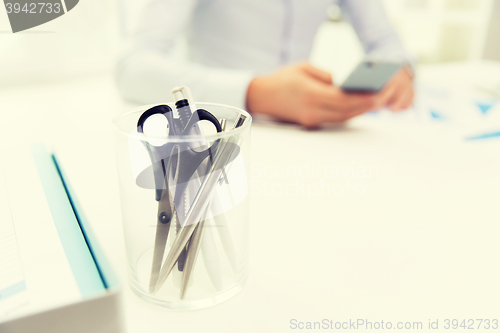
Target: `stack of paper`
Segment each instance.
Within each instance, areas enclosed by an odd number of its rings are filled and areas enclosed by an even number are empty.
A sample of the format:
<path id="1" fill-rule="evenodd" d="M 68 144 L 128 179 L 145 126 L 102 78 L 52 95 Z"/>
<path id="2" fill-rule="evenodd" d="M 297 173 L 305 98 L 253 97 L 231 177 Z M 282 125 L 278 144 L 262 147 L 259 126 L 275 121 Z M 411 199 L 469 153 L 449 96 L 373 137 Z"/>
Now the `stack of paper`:
<path id="1" fill-rule="evenodd" d="M 91 299 L 106 295 L 105 283 L 102 278 L 79 222 L 65 184 L 51 155 L 47 152 L 42 144 L 29 148 L 25 147 L 3 153 L 0 176 L 0 329 L 3 322 L 31 314 L 58 308 L 84 300 Z"/>

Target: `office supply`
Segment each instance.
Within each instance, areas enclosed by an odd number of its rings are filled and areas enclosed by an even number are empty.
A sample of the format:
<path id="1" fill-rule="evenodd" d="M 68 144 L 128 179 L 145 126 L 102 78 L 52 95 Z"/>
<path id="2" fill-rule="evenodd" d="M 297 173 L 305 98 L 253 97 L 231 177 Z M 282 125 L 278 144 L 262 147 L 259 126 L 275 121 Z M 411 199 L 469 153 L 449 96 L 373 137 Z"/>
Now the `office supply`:
<path id="1" fill-rule="evenodd" d="M 201 185 L 199 190 L 186 216 L 186 222 L 179 233 L 161 269 L 157 284 L 154 293 L 160 288 L 170 273 L 179 256 L 197 227 L 198 221 L 201 221 L 203 212 L 208 207 L 208 203 L 211 198 L 210 194 L 212 193 L 225 165 L 227 164 L 235 148 L 232 142 L 232 138 L 225 140 L 223 139 L 219 141 L 217 151 L 213 159 L 213 163 L 210 169 Z M 184 298 L 185 293 L 185 289 L 191 273 L 192 264 L 184 274 L 181 293 L 181 298 Z M 199 246 L 201 235 L 196 237 L 194 252 L 191 262 L 193 262 L 196 257 Z M 233 129 L 241 126 L 247 117 L 240 115 L 233 128 Z"/>
<path id="2" fill-rule="evenodd" d="M 245 111 L 227 106 L 208 103 L 197 103 L 196 111 L 187 99 L 188 93 L 178 88 L 174 95 L 179 100 L 166 106 L 156 105 L 141 107 L 115 118 L 117 133 L 117 155 L 122 201 L 122 213 L 128 261 L 130 285 L 133 292 L 146 302 L 174 309 L 190 309 L 207 307 L 221 302 L 235 295 L 243 286 L 247 278 L 248 252 L 248 198 L 248 150 L 250 121 L 240 120 L 249 116 Z M 184 236 L 192 223 L 194 228 L 175 256 L 171 269 L 164 281 L 162 276 L 168 256 L 177 251 L 176 242 Z M 162 231 L 158 218 L 165 209 L 159 208 L 159 196 L 172 212 L 171 224 Z M 190 120 L 203 112 L 210 113 L 220 127 L 205 118 L 195 122 Z M 181 125 L 185 122 L 198 125 L 198 129 Z M 225 218 L 226 222 L 223 226 L 216 221 Z M 229 187 L 236 197 L 230 199 Z M 170 201 L 163 193 L 168 189 Z M 237 145 L 240 140 L 246 143 L 242 146 Z M 232 130 L 233 124 L 241 126 Z M 220 123 L 226 127 L 224 132 Z M 244 154 L 240 147 L 245 147 Z"/>
<path id="3" fill-rule="evenodd" d="M 191 251 L 187 255 L 186 265 L 182 281 L 180 298 L 184 299 L 193 267 L 197 257 L 203 235 L 205 231 L 206 218 L 199 222 L 193 232 L 190 243 Z M 234 147 L 229 147 L 229 152 L 226 160 L 224 160 L 219 166 L 221 174 L 223 173 L 225 167 L 228 163 L 234 149 Z M 240 115 L 233 127 L 234 129 L 242 125 L 246 118 L 244 115 Z M 217 274 L 214 270 L 216 268 L 208 266 L 206 270 L 210 273 Z M 212 277 L 212 280 L 217 290 L 217 283 L 218 285 L 217 277 Z M 215 261 L 209 260 L 205 262 L 211 265 Z M 207 175 L 207 182 L 209 182 L 211 174 Z M 200 187 L 201 192 L 203 189 L 203 183 Z M 204 246 L 206 247 L 210 246 L 210 242 Z M 207 204 L 207 211 L 211 207 Z M 217 182 L 212 185 L 215 187 Z M 216 163 L 214 157 L 214 165 Z M 213 251 L 213 249 L 209 249 L 209 251 Z M 221 149 L 225 149 L 226 145 L 224 148 L 218 148 Z"/>
<path id="4" fill-rule="evenodd" d="M 415 99 L 412 106 L 403 112 L 395 112 L 383 111 L 370 113 L 370 118 L 385 121 L 394 121 L 401 122 L 405 121 L 413 126 L 425 127 L 434 128 L 438 127 L 451 138 L 455 138 L 459 141 L 493 138 L 500 125 L 500 104 L 497 99 L 476 89 L 465 89 L 463 85 L 457 84 L 456 86 L 450 85 L 445 87 L 421 83 L 417 83 Z"/>
<path id="5" fill-rule="evenodd" d="M 234 273 L 237 271 L 237 260 L 234 247 L 225 216 L 219 213 L 223 211 L 219 196 L 214 196 L 211 205 L 212 211 L 219 236 L 225 253 Z M 213 235 L 210 229 L 205 231 L 204 241 L 202 243 L 203 250 L 202 252 L 205 263 L 213 284 L 216 290 L 219 290 L 221 285 L 219 272 L 220 270 L 220 261 L 218 256 L 215 252 L 215 246 L 209 244 L 214 244 Z M 223 174 L 218 182 L 220 186 L 225 179 L 225 183 L 228 184 L 228 177 L 226 174 L 227 169 L 224 166 Z M 232 129 L 241 126 L 244 120 L 240 115 L 236 121 Z M 222 131 L 226 131 L 227 120 L 223 118 L 220 120 Z M 233 206 L 236 206 L 233 199 L 233 195 L 229 186 L 226 186 L 229 196 Z M 209 221 L 207 225 L 211 225 Z"/>
<path id="6" fill-rule="evenodd" d="M 496 138 L 500 137 L 500 131 L 495 131 L 497 132 L 492 132 L 478 135 L 474 136 L 467 137 L 466 140 L 476 140 L 485 139 Z"/>
<path id="7" fill-rule="evenodd" d="M 10 307 L 15 308 L 27 303 L 26 295 L 25 291 L 26 287 L 20 254 L 14 225 L 6 186 L 3 175 L 0 171 L 0 229 L 2 232 L 0 247 L 0 272 L 2 272 L 0 279 L 0 316 L 4 316 L 9 313 Z M 22 293 L 17 300 L 12 301 L 12 298 Z M 15 304 L 8 304 L 10 302 Z"/>
<path id="8" fill-rule="evenodd" d="M 213 285 L 216 290 L 220 291 L 222 287 L 221 266 L 219 255 L 218 255 L 214 237 L 212 230 L 213 225 L 209 220 L 205 220 L 203 226 L 204 232 L 201 244 L 202 249 L 201 249 L 205 267 Z M 223 132 L 226 131 L 227 120 L 223 118 L 220 121 L 221 127 Z M 225 179 L 228 183 L 227 175 L 223 174 L 219 180 L 219 184 L 220 186 Z M 219 203 L 219 199 L 216 195 L 212 200 L 212 204 Z M 214 218 L 223 218 L 223 214 L 219 216 Z M 225 254 L 230 256 L 231 254 Z"/>
<path id="9" fill-rule="evenodd" d="M 91 331 L 96 332 L 105 327 L 111 332 L 118 332 L 122 329 L 118 303 L 118 283 L 99 247 L 72 189 L 55 155 L 50 155 L 40 143 L 29 147 L 20 147 L 2 154 L 4 158 L 0 172 L 0 224 L 6 232 L 0 241 L 0 264 L 1 268 L 0 281 L 0 331 L 31 332 L 78 332 Z M 29 209 L 26 209 L 26 196 L 29 190 Z M 59 321 L 62 316 L 65 320 Z"/>
<path id="10" fill-rule="evenodd" d="M 192 117 L 192 109 L 196 109 L 190 89 L 185 86 L 172 88 L 171 92 L 175 100 L 176 108 L 180 118 L 189 119 Z M 190 193 L 195 193 L 200 181 L 198 172 L 196 169 L 193 179 L 190 180 L 188 186 L 185 190 L 180 209 L 183 220 L 189 208 L 191 198 Z M 214 267 L 215 263 L 210 261 L 205 262 L 207 270 L 214 286 L 214 288 L 219 280 L 220 282 L 220 268 Z M 184 272 L 184 268 L 187 259 L 190 243 L 183 250 L 177 261 L 178 267 L 180 272 Z M 203 132 L 196 122 L 190 131 L 192 134 L 203 138 Z M 194 143 L 195 146 L 204 149 L 207 147 L 206 140 L 201 139 Z M 185 278 L 185 274 L 182 274 L 181 279 L 181 289 L 185 288 L 182 284 Z M 207 243 L 204 247 L 205 251 L 216 251 L 216 249 L 209 249 Z M 176 231 L 178 232 L 180 228 L 180 224 L 179 221 L 176 225 Z M 224 130 L 225 124 L 221 123 L 221 129 Z M 203 232 L 200 228 L 198 232 Z"/>
<path id="11" fill-rule="evenodd" d="M 206 219 L 204 219 L 197 224 L 193 233 L 190 240 L 189 249 L 186 254 L 186 260 L 184 269 L 182 277 L 181 288 L 180 299 L 184 299 L 191 276 L 201 245 L 202 238 L 205 231 L 205 227 Z M 204 211 L 206 211 L 209 209 L 208 204 Z"/>
<path id="12" fill-rule="evenodd" d="M 222 246 L 233 271 L 233 272 L 237 272 L 238 268 L 236 253 L 233 243 L 231 234 L 230 234 L 228 225 L 225 217 L 222 213 L 218 215 L 214 214 L 214 219 L 221 242 Z M 218 212 L 224 211 L 219 200 L 216 196 L 213 201 L 211 205 L 213 211 Z M 247 117 L 244 115 L 239 115 L 233 125 L 231 129 L 237 128 L 243 125 Z M 226 187 L 229 193 L 229 198 L 231 199 L 233 206 L 237 206 L 234 204 L 233 197 L 230 187 Z"/>
<path id="13" fill-rule="evenodd" d="M 476 102 L 476 104 L 480 110 L 482 114 L 486 115 L 490 109 L 494 106 L 495 103 L 493 102 L 488 103 L 480 102 Z"/>
<path id="14" fill-rule="evenodd" d="M 294 206 L 330 217 L 332 200 L 350 201 L 348 197 L 317 196 L 317 201 L 304 200 L 303 196 L 277 196 L 253 195 L 250 206 L 250 281 L 238 297 L 205 311 L 166 311 L 146 305 L 128 290 L 122 300 L 127 318 L 125 324 L 128 332 L 200 332 L 232 332 L 237 323 L 244 323 L 243 331 L 281 331 L 284 325 L 276 316 L 289 313 L 319 313 L 334 306 L 337 318 L 350 318 L 354 308 L 340 304 L 352 302 L 352 295 L 356 295 L 357 313 L 372 313 L 374 304 L 379 304 L 379 313 L 395 313 L 396 320 L 403 311 L 415 318 L 425 318 L 430 314 L 440 315 L 445 307 L 461 313 L 492 313 L 496 311 L 495 302 L 500 293 L 496 286 L 500 276 L 496 267 L 485 264 L 497 261 L 500 243 L 494 241 L 499 211 L 495 201 L 495 189 L 500 188 L 498 173 L 500 158 L 493 150 L 500 139 L 464 142 L 468 149 L 473 142 L 490 150 L 490 154 L 481 158 L 472 154 L 475 148 L 463 150 L 463 159 L 469 159 L 469 163 L 457 164 L 460 172 L 449 174 L 452 165 L 439 163 L 436 159 L 447 160 L 443 155 L 430 157 L 422 148 L 447 151 L 436 135 L 436 143 L 420 139 L 434 133 L 408 124 L 375 118 L 371 119 L 356 119 L 350 126 L 357 130 L 318 134 L 300 131 L 291 126 L 252 126 L 251 149 L 252 167 L 261 170 L 265 165 L 279 166 L 285 163 L 299 170 L 308 159 L 316 166 L 350 166 L 352 160 L 378 166 L 380 175 L 375 183 L 365 184 L 368 195 L 373 195 L 384 201 L 402 203 L 389 211 L 372 201 L 373 209 L 352 212 L 350 203 L 339 207 L 349 217 L 354 213 L 360 224 L 331 223 L 323 226 L 328 233 L 318 235 L 304 227 L 304 215 L 293 212 Z M 81 100 L 80 109 L 86 110 L 85 114 L 61 110 L 41 117 L 38 99 L 18 99 L 29 94 L 24 86 L 0 90 L 0 105 L 2 110 L 30 110 L 39 116 L 30 117 L 32 121 L 45 120 L 37 125 L 42 133 L 53 118 L 47 115 L 60 115 L 68 123 L 78 123 L 73 137 L 57 135 L 56 147 L 63 146 L 58 155 L 68 152 L 72 145 L 93 148 L 74 155 L 76 159 L 94 155 L 102 166 L 96 179 L 110 180 L 103 184 L 104 191 L 96 191 L 95 182 L 72 179 L 84 174 L 85 163 L 79 167 L 65 155 L 60 157 L 66 169 L 92 224 L 115 225 L 118 220 L 120 196 L 106 197 L 109 192 L 119 194 L 115 162 L 110 158 L 112 139 L 106 113 L 90 98 Z M 32 86 L 29 91 L 38 94 L 47 105 L 56 100 L 54 111 L 61 104 L 69 104 L 79 95 L 97 96 L 112 109 L 122 111 L 124 106 L 115 94 L 107 93 L 113 84 L 106 76 L 92 81 L 75 80 L 53 85 Z M 323 236 L 345 245 L 349 253 L 332 262 L 335 267 L 325 267 L 322 256 L 307 256 L 322 273 L 314 275 L 314 284 L 303 283 L 311 277 L 311 269 L 297 269 L 294 263 L 305 254 L 297 241 L 326 253 L 332 249 L 332 242 L 315 243 L 316 238 Z M 94 229 L 101 244 L 106 245 L 117 272 L 127 288 L 129 261 L 125 258 L 123 239 L 117 234 L 105 233 L 106 227 Z M 287 237 L 282 239 L 281 251 L 287 253 L 288 262 L 279 261 L 279 269 L 268 271 L 275 266 L 275 257 L 269 255 L 271 236 L 283 233 L 283 223 L 278 223 L 276 211 L 286 213 Z M 241 252 L 240 234 L 231 216 L 227 215 L 238 256 Z M 218 117 L 227 117 L 229 131 L 234 119 L 211 105 L 195 103 Z M 1 112 L 5 125 L 30 114 L 20 112 Z M 401 217 L 413 210 L 420 229 L 427 232 L 416 232 L 414 223 L 401 223 Z M 442 179 L 443 174 L 451 182 L 437 191 L 429 191 L 430 198 L 421 195 L 426 188 L 434 188 Z M 324 144 L 334 145 L 347 156 L 339 162 L 339 154 L 324 154 Z M 450 80 L 460 81 L 463 63 L 453 63 Z M 360 242 L 360 236 L 368 237 L 369 247 L 356 254 L 350 250 Z M 418 271 L 407 271 L 407 266 L 389 264 L 415 258 Z M 152 207 L 148 207 L 152 215 L 156 214 L 156 202 L 151 190 L 142 190 Z M 422 73 L 432 66 L 437 81 L 444 74 L 438 70 L 449 65 L 421 65 Z M 450 297 L 439 298 L 439 302 L 428 302 L 442 285 Z M 398 237 L 389 237 L 382 243 L 375 236 L 381 227 Z M 381 303 L 380 300 L 397 294 L 404 286 L 407 297 Z M 450 266 L 433 275 L 433 269 L 450 260 L 464 263 Z M 408 184 L 408 172 L 386 174 L 384 170 L 407 170 L 419 178 Z M 289 143 L 280 146 L 281 152 L 278 156 L 269 145 L 270 140 Z M 374 210 L 388 218 L 374 226 Z M 306 144 L 311 148 L 296 155 L 297 144 Z M 365 149 L 353 151 L 353 142 L 365 142 Z M 479 172 L 462 173 L 466 166 L 473 164 Z M 152 248 L 155 228 L 149 225 L 150 233 L 148 243 Z M 270 181 L 262 175 L 258 179 L 249 166 L 246 171 L 259 181 Z M 293 180 L 275 178 L 275 182 L 283 187 Z M 459 286 L 465 286 L 465 292 L 456 297 L 452 296 Z M 450 240 L 450 231 L 456 241 L 443 248 L 443 240 Z M 3 131 L 5 138 L 16 129 L 13 125 Z M 187 300 L 197 293 L 195 289 L 188 289 Z M 215 227 L 214 234 L 218 248 L 222 248 Z M 211 281 L 202 281 L 195 270 L 195 284 Z M 330 294 L 336 296 L 338 306 L 332 305 Z M 486 74 L 500 78 L 498 73 L 490 69 Z M 228 279 L 224 270 L 224 291 L 227 287 Z M 149 278 L 150 259 L 144 274 Z M 451 228 L 436 229 L 443 222 Z M 154 218 L 149 217 L 145 224 L 153 225 Z M 221 263 L 226 264 L 225 254 L 221 252 Z M 92 201 L 87 196 L 94 191 L 96 195 Z M 168 279 L 162 292 L 172 285 Z M 488 113 L 488 117 L 498 112 L 498 108 Z M 415 207 L 415 203 L 423 201 L 424 206 Z M 408 157 L 417 164 L 409 166 Z M 127 159 L 120 159 L 121 164 L 130 163 Z M 353 264 L 353 260 L 361 260 L 361 265 Z M 95 219 L 97 209 L 103 214 Z M 355 277 L 351 268 L 360 271 Z M 398 247 L 401 251 L 387 251 Z M 239 258 L 240 266 L 246 258 Z M 373 280 L 376 273 L 381 279 Z M 422 252 L 424 242 L 428 248 Z M 400 193 L 408 193 L 403 199 Z M 368 150 L 375 152 L 366 156 Z M 424 73 L 417 77 L 424 79 Z"/>
<path id="15" fill-rule="evenodd" d="M 235 128 L 241 127 L 247 118 L 245 115 L 241 114 L 240 114 L 236 121 L 233 125 L 232 129 L 237 129 Z"/>
<path id="16" fill-rule="evenodd" d="M 184 123 L 187 123 L 189 119 L 193 116 L 192 108 L 197 109 L 193 101 L 192 94 L 189 88 L 184 86 L 172 88 L 171 93 L 174 97 L 176 109 L 179 116 L 179 120 Z M 181 220 L 184 220 L 186 214 L 190 203 L 190 192 L 195 191 L 195 181 L 199 176 L 199 175 L 196 169 L 193 174 L 194 178 L 189 183 L 183 194 L 183 197 L 178 207 Z M 185 263 L 186 263 L 189 244 L 187 244 L 178 259 L 177 263 L 179 272 L 183 272 Z M 196 121 L 187 134 L 193 134 L 202 138 L 203 134 Z M 190 144 L 185 146 L 191 148 L 206 149 L 206 142 L 200 140 L 194 143 L 194 147 L 190 147 Z M 176 224 L 176 232 L 179 232 L 181 225 L 179 219 Z M 177 167 L 182 168 L 181 163 Z"/>
<path id="17" fill-rule="evenodd" d="M 432 118 L 436 120 L 444 120 L 447 118 L 444 116 L 439 112 L 435 110 L 431 110 L 433 109 L 429 110 L 429 113 Z"/>
<path id="18" fill-rule="evenodd" d="M 183 298 L 186 290 L 187 284 L 191 277 L 191 271 L 199 251 L 202 235 L 206 234 L 202 248 L 204 253 L 203 258 L 207 272 L 216 290 L 220 290 L 221 282 L 220 263 L 218 259 L 219 258 L 211 230 L 205 232 L 205 220 L 200 227 L 197 227 L 193 234 L 192 238 L 182 251 L 177 260 L 178 270 L 183 272 L 181 282 L 181 299 Z M 174 97 L 176 106 L 180 121 L 186 123 L 193 115 L 192 109 L 194 105 L 191 92 L 187 87 L 183 86 L 172 89 L 171 93 Z M 187 187 L 184 191 L 184 196 L 178 207 L 183 219 L 184 219 L 191 203 L 190 193 L 195 193 L 200 184 L 200 177 L 196 169 L 194 173 L 195 177 L 189 183 Z M 219 215 L 218 220 L 226 230 L 221 231 L 221 239 L 224 239 L 224 248 L 227 253 L 228 259 L 234 268 L 236 260 L 229 233 L 223 216 Z M 194 123 L 193 127 L 188 131 L 202 138 L 204 133 L 197 123 Z M 155 261 L 154 270 L 150 283 L 150 292 L 152 292 L 152 283 L 158 279 L 158 266 Z M 196 143 L 197 146 L 207 148 L 206 142 L 202 139 Z M 219 208 L 220 205 L 218 196 L 214 196 L 212 200 Z M 227 122 L 225 119 L 221 119 L 221 130 L 224 130 Z M 227 179 L 223 166 L 221 180 Z M 176 231 L 179 232 L 181 225 L 177 220 L 176 227 Z M 195 247 L 189 256 L 188 253 L 190 245 Z M 188 267 L 184 271 L 188 256 L 190 258 Z M 159 252 L 163 253 L 165 248 L 159 248 Z M 235 123 L 233 128 L 242 124 Z M 154 257 L 161 260 L 160 255 Z M 183 163 L 178 162 L 181 168 Z M 236 120 L 241 122 L 241 117 Z"/>
<path id="19" fill-rule="evenodd" d="M 153 260 L 149 288 L 151 293 L 153 291 L 157 281 L 167 241 L 172 219 L 175 221 L 175 211 L 172 207 L 172 203 L 168 183 L 168 171 L 165 177 L 165 187 L 162 192 L 158 205 L 157 221 L 156 228 L 156 235 L 155 239 Z"/>
<path id="20" fill-rule="evenodd" d="M 207 221 L 204 219 L 203 221 L 199 222 L 193 232 L 189 245 L 193 249 L 187 254 L 186 269 L 184 272 L 181 287 L 181 293 L 180 298 L 183 299 L 185 295 L 193 267 L 201 245 L 201 241 L 206 229 L 205 225 Z M 210 252 L 204 256 L 207 270 L 217 291 L 220 287 L 219 276 L 216 266 L 219 262 L 213 257 L 219 258 L 216 254 L 210 253 L 216 249 L 212 244 L 211 236 L 206 236 L 207 241 L 204 245 L 205 250 Z M 246 117 L 241 114 L 233 126 L 233 129 L 242 125 Z M 224 170 L 224 168 L 227 163 L 227 160 L 221 167 L 221 174 Z M 210 206 L 208 204 L 206 210 L 208 210 Z M 224 123 L 224 129 L 226 124 Z"/>
<path id="21" fill-rule="evenodd" d="M 186 216 L 186 222 L 184 227 L 182 227 L 169 252 L 162 266 L 156 287 L 155 292 L 159 290 L 169 275 L 178 257 L 196 228 L 198 222 L 203 216 L 204 209 L 207 207 L 216 184 L 222 172 L 222 167 L 227 164 L 237 144 L 233 142 L 232 138 L 227 139 L 221 139 L 210 170 L 202 183 L 198 192 Z"/>
<path id="22" fill-rule="evenodd" d="M 215 143 L 207 149 L 198 152 L 192 149 L 186 143 L 178 142 L 169 142 L 161 146 L 154 146 L 146 140 L 144 144 L 151 158 L 156 186 L 156 199 L 159 203 L 158 210 L 154 251 L 150 283 L 150 293 L 154 292 L 164 253 L 170 227 L 170 222 L 175 215 L 176 227 L 179 231 L 184 222 L 184 211 L 187 206 L 185 194 L 188 188 L 189 181 L 203 161 L 211 155 L 211 150 L 219 143 Z M 144 134 L 144 125 L 147 119 L 153 115 L 160 114 L 165 116 L 169 125 L 169 137 L 176 137 L 188 135 L 192 129 L 196 126 L 198 121 L 207 120 L 213 123 L 218 133 L 222 131 L 218 120 L 207 111 L 202 109 L 191 112 L 187 99 L 183 98 L 176 102 L 176 106 L 179 113 L 179 118 L 174 118 L 172 110 L 169 106 L 165 105 L 156 106 L 144 112 L 139 119 L 137 126 L 137 132 Z M 176 187 L 173 200 L 168 192 L 172 189 L 168 184 L 168 178 L 172 173 Z M 187 253 L 187 248 L 182 250 L 182 254 L 178 261 L 180 271 L 183 271 Z M 181 91 L 176 91 L 177 95 Z"/>

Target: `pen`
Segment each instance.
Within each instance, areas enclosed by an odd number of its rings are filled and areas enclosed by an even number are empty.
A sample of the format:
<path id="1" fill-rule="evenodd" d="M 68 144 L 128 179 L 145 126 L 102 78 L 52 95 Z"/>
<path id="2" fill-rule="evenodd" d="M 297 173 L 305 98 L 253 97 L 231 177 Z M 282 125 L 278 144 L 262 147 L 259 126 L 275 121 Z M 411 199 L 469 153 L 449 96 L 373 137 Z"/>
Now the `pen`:
<path id="1" fill-rule="evenodd" d="M 222 282 L 221 269 L 220 258 L 217 252 L 215 241 L 212 229 L 212 225 L 207 218 L 203 227 L 205 229 L 203 235 L 201 245 L 202 257 L 208 274 L 216 291 L 220 291 L 222 288 Z M 227 121 L 223 117 L 220 121 L 221 126 L 223 133 L 226 129 Z M 213 202 L 220 202 L 214 198 L 209 206 L 212 207 Z M 227 178 L 224 173 L 221 178 Z"/>
<path id="2" fill-rule="evenodd" d="M 203 236 L 205 232 L 205 228 L 206 220 L 197 223 L 194 231 L 190 241 L 190 250 L 187 254 L 186 261 L 181 283 L 181 291 L 180 298 L 184 299 L 187 289 L 188 284 L 200 249 L 200 245 L 202 241 Z M 208 207 L 205 209 L 208 210 Z"/>
<path id="3" fill-rule="evenodd" d="M 161 269 L 154 293 L 156 293 L 163 284 L 172 270 L 180 254 L 192 235 L 198 223 L 201 219 L 206 208 L 209 203 L 215 189 L 215 185 L 222 173 L 222 167 L 227 164 L 237 144 L 235 136 L 227 139 L 221 139 L 211 167 L 209 172 L 203 181 L 186 216 L 186 222 L 178 234 L 167 256 Z"/>
<path id="4" fill-rule="evenodd" d="M 232 239 L 225 216 L 222 214 L 220 214 L 216 216 L 215 215 L 214 219 L 222 246 L 227 257 L 233 272 L 237 273 L 237 258 Z M 236 120 L 231 130 L 241 126 L 243 124 L 247 117 L 241 114 Z M 212 204 L 212 208 L 214 212 L 221 212 L 223 209 L 220 200 L 214 200 Z M 231 199 L 232 197 L 232 193 L 230 193 Z"/>
<path id="5" fill-rule="evenodd" d="M 218 258 L 217 250 L 211 229 L 204 238 L 200 238 L 202 242 L 203 253 L 207 252 L 207 255 L 203 255 L 205 266 L 208 274 L 215 288 L 219 290 L 221 282 L 221 273 L 220 262 L 207 259 L 215 256 Z M 174 88 L 171 92 L 176 100 L 176 105 L 180 118 L 189 119 L 192 114 L 191 108 L 194 107 L 193 99 L 190 89 L 184 86 Z M 200 184 L 200 179 L 196 170 L 195 178 L 189 181 L 183 202 L 184 207 L 181 208 L 184 223 L 185 218 L 190 200 L 189 193 L 195 193 Z M 184 271 L 184 266 L 187 256 L 189 256 L 189 250 L 192 242 L 191 240 L 181 254 L 178 261 L 179 270 Z M 192 131 L 196 136 L 203 137 L 203 130 L 195 123 Z M 226 119 L 220 119 L 221 129 L 224 131 L 227 122 Z M 195 144 L 205 148 L 206 142 L 201 139 Z M 196 234 L 203 231 L 204 227 L 196 229 L 192 237 L 198 237 Z M 218 202 L 218 198 L 214 197 L 211 202 Z M 203 243 L 206 237 L 208 243 Z M 182 273 L 183 281 L 186 275 Z M 208 209 L 205 216 L 208 217 Z"/>
<path id="6" fill-rule="evenodd" d="M 175 103 L 176 108 L 179 115 L 180 125 L 184 128 L 192 116 L 192 112 L 188 100 L 192 98 L 189 88 L 183 86 L 181 87 L 172 88 L 171 92 L 176 102 Z M 188 180 L 187 188 L 184 194 L 184 198 L 180 202 L 180 207 L 176 207 L 178 212 L 179 219 L 176 225 L 176 232 L 178 233 L 182 225 L 185 221 L 185 214 L 187 213 L 189 196 L 190 190 L 192 190 L 194 184 Z M 184 269 L 187 254 L 189 247 L 189 242 L 182 251 L 177 262 L 178 270 L 182 272 Z M 196 135 L 202 135 L 197 123 L 195 123 L 192 130 L 194 131 Z M 183 131 L 183 128 L 177 130 Z"/>
<path id="7" fill-rule="evenodd" d="M 183 273 L 180 298 L 184 299 L 196 259 L 198 255 L 202 242 L 204 233 L 208 235 L 206 228 L 207 221 L 206 217 L 203 221 L 199 222 L 194 230 L 189 244 L 190 250 L 187 254 L 185 271 L 184 269 Z M 207 264 L 207 270 L 217 291 L 220 287 L 220 279 L 215 278 L 220 276 L 220 264 L 217 253 L 215 252 L 215 242 L 210 243 L 210 237 L 206 237 L 208 242 L 205 242 L 205 246 L 208 250 L 204 256 L 205 262 Z M 242 125 L 246 117 L 240 115 L 233 127 L 233 129 Z M 224 167 L 228 161 L 225 161 L 220 167 L 222 175 L 224 172 Z M 228 157 L 230 158 L 235 147 L 230 147 L 230 153 L 228 153 Z M 207 212 L 211 204 L 208 204 L 206 210 Z M 219 265 L 217 271 L 214 264 L 215 264 Z M 219 148 L 224 150 L 228 146 L 226 146 Z M 217 185 L 218 181 L 216 181 L 213 186 Z M 208 216 L 206 212 L 204 216 Z M 215 261 L 213 257 L 217 258 Z M 224 123 L 224 129 L 226 124 Z"/>

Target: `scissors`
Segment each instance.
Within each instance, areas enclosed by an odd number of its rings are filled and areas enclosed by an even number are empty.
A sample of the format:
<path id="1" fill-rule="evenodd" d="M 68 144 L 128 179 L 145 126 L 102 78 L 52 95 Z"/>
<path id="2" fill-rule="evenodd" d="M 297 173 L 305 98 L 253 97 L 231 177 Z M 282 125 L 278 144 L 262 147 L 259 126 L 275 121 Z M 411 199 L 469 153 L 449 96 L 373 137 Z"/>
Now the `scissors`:
<path id="1" fill-rule="evenodd" d="M 219 141 L 215 141 L 212 145 L 205 149 L 194 150 L 188 143 L 178 142 L 168 142 L 160 146 L 151 145 L 147 140 L 143 142 L 151 159 L 156 192 L 155 198 L 158 203 L 158 208 L 153 260 L 149 289 L 150 293 L 154 292 L 161 266 L 172 220 L 176 219 L 179 223 L 176 207 L 180 207 L 183 196 L 188 186 L 189 181 L 207 158 L 211 159 L 217 149 Z M 179 118 L 174 118 L 172 109 L 167 105 L 159 105 L 146 110 L 140 117 L 137 124 L 137 131 L 144 135 L 144 125 L 147 119 L 154 115 L 162 115 L 167 119 L 169 132 L 168 136 L 173 138 L 188 135 L 199 121 L 206 120 L 212 123 L 218 132 L 222 132 L 222 127 L 216 117 L 206 110 L 200 108 L 191 114 L 181 113 Z M 186 257 L 186 248 L 178 259 L 179 270 L 182 271 Z M 170 193 L 169 178 L 171 174 L 175 184 L 175 191 L 173 197 Z M 210 167 L 210 163 L 207 163 L 207 171 Z"/>

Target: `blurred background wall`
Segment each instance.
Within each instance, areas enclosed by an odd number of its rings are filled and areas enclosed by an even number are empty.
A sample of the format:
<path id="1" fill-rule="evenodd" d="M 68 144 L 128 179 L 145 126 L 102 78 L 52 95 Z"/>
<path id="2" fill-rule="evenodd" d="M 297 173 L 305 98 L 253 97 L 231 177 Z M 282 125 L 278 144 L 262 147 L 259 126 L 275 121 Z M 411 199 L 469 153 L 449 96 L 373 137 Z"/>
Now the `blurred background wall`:
<path id="1" fill-rule="evenodd" d="M 81 0 L 76 8 L 65 15 L 51 22 L 24 32 L 12 35 L 5 10 L 0 10 L 0 89 L 22 85 L 82 78 L 86 76 L 109 73 L 112 69 L 123 38 L 133 27 L 144 3 L 150 0 Z M 500 60 L 500 0 L 384 0 L 389 17 L 399 32 L 405 45 L 416 57 L 420 63 L 430 63 L 479 59 L 483 58 Z M 356 64 L 362 56 L 361 49 L 352 29 L 343 22 L 326 20 L 318 32 L 311 58 L 314 63 L 336 73 L 346 72 Z"/>
<path id="2" fill-rule="evenodd" d="M 498 49 L 500 38 L 500 31 L 492 31 L 488 37 L 490 26 L 497 25 L 500 18 L 500 0 L 383 0 L 388 15 L 393 25 L 397 30 L 407 50 L 412 53 L 419 64 L 469 60 L 474 61 L 484 58 L 486 49 L 493 44 L 497 47 L 496 51 L 490 52 L 489 59 L 500 60 Z M 352 29 L 343 22 L 336 20 L 336 10 L 331 10 L 329 14 L 330 20 L 324 23 L 318 32 L 317 38 L 312 56 L 312 61 L 319 66 L 333 72 L 335 81 L 342 81 L 351 70 L 362 58 L 362 50 Z M 331 63 L 328 59 L 334 59 Z"/>
<path id="3" fill-rule="evenodd" d="M 498 1 L 494 1 L 493 7 L 491 13 L 490 23 L 487 36 L 484 55 L 484 58 L 487 59 L 500 61 L 500 1 L 496 0 Z"/>
<path id="4" fill-rule="evenodd" d="M 416 54 L 421 62 L 436 62 L 460 60 L 473 60 L 480 59 L 483 55 L 486 43 L 486 35 L 492 16 L 492 11 L 495 0 L 410 0 L 400 1 L 384 0 L 385 4 L 391 18 L 398 29 L 407 47 Z"/>
<path id="5" fill-rule="evenodd" d="M 50 22 L 26 31 L 13 34 L 12 33 L 6 12 L 3 7 L 0 11 L 0 89 L 13 86 L 44 83 L 72 79 L 108 72 L 114 63 L 119 44 L 118 6 L 116 0 L 80 0 L 77 6 L 66 14 Z"/>

